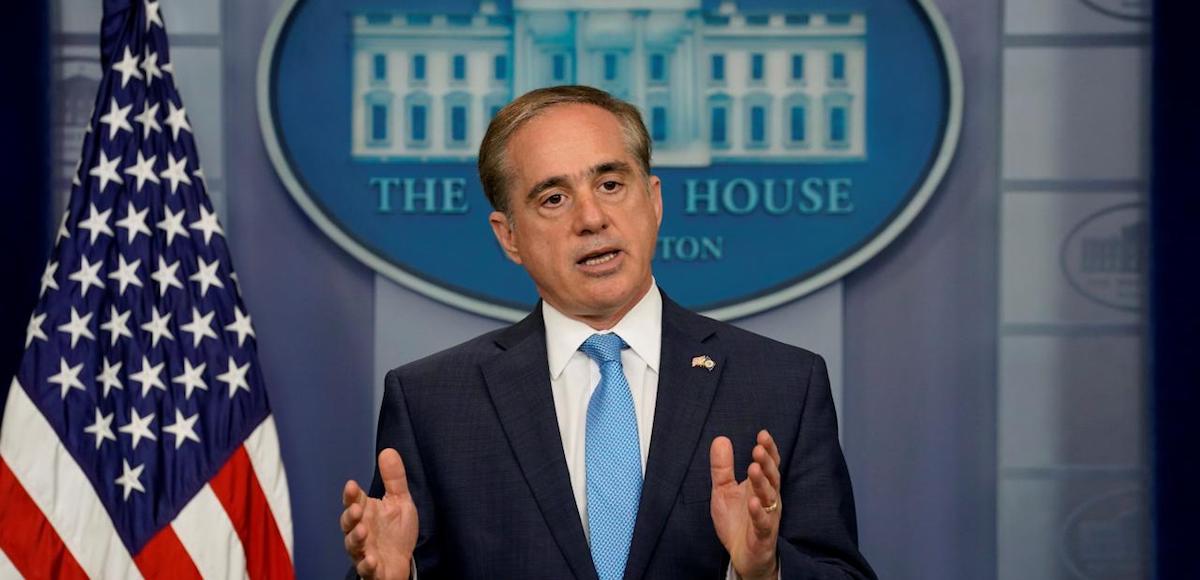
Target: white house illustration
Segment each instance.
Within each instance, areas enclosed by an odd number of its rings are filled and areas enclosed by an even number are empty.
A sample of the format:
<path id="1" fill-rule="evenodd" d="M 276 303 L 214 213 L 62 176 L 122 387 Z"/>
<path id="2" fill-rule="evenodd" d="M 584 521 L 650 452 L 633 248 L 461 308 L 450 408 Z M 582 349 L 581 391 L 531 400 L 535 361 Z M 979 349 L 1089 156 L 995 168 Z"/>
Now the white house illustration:
<path id="1" fill-rule="evenodd" d="M 715 13 L 702 10 L 700 0 L 513 0 L 512 13 L 500 13 L 492 0 L 483 0 L 475 14 L 445 14 L 429 12 L 366 12 L 353 15 L 352 155 L 358 161 L 473 161 L 488 121 L 512 97 L 541 86 L 583 84 L 599 87 L 640 107 L 654 143 L 654 164 L 661 166 L 704 166 L 714 162 L 779 162 L 857 160 L 866 158 L 866 19 L 863 13 L 741 12 L 733 1 L 723 2 Z"/>

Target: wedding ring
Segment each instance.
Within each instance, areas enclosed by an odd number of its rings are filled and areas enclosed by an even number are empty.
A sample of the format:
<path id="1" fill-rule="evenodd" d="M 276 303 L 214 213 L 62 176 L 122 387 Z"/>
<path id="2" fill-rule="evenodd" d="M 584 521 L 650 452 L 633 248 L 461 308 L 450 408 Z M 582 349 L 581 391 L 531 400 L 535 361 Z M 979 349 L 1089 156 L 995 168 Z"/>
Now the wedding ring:
<path id="1" fill-rule="evenodd" d="M 766 506 L 763 508 L 765 512 L 769 513 L 773 513 L 779 509 L 779 502 L 777 498 L 770 506 Z"/>

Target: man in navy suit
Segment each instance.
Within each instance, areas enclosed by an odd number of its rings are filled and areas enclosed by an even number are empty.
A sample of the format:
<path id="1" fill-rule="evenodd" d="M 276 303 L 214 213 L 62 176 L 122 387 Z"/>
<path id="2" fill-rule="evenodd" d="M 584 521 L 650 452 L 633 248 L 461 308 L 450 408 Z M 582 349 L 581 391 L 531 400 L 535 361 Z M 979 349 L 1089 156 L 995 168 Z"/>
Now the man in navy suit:
<path id="1" fill-rule="evenodd" d="M 389 372 L 379 425 L 377 469 L 369 497 L 353 480 L 346 483 L 341 526 L 356 575 L 376 578 L 500 578 L 875 578 L 857 547 L 855 512 L 848 472 L 840 449 L 827 371 L 821 357 L 694 314 L 673 303 L 655 284 L 650 266 L 662 214 L 661 182 L 649 173 L 650 141 L 635 107 L 588 87 L 556 87 L 529 92 L 504 108 L 489 127 L 479 154 L 480 180 L 495 210 L 488 218 L 501 248 L 532 277 L 542 300 L 524 321 Z"/>

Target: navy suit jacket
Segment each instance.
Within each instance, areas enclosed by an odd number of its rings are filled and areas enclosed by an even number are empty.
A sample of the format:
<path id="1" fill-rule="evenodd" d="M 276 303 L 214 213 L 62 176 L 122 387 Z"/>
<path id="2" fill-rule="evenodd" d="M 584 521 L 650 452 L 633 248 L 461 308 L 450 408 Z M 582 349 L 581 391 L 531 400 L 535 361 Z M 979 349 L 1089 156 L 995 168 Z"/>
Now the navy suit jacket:
<path id="1" fill-rule="evenodd" d="M 757 432 L 766 427 L 776 439 L 782 459 L 782 516 L 778 547 L 783 579 L 876 578 L 857 548 L 855 512 L 849 477 L 840 447 L 826 366 L 819 356 L 689 312 L 664 296 L 662 342 L 657 404 L 641 499 L 624 578 L 723 578 L 729 559 L 715 532 L 710 513 L 709 447 L 714 437 L 724 434 L 733 440 L 736 478 L 744 480 Z M 378 431 L 377 449 L 395 448 L 403 458 L 420 522 L 415 558 L 420 580 L 447 578 L 597 579 L 570 482 L 552 397 L 541 305 L 521 322 L 388 372 Z M 691 365 L 692 358 L 704 354 L 717 363 L 711 370 Z M 380 497 L 383 490 L 377 469 L 370 495 Z"/>

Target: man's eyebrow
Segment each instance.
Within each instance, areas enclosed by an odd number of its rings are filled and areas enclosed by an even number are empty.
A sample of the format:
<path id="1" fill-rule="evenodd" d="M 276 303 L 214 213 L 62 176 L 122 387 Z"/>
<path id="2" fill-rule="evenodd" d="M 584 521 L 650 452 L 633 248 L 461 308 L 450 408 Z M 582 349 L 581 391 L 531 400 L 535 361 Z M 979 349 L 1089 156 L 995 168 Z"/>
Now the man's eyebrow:
<path id="1" fill-rule="evenodd" d="M 590 169 L 588 173 L 589 178 L 605 173 L 628 173 L 632 171 L 631 165 L 623 161 L 611 161 L 598 164 Z"/>
<path id="2" fill-rule="evenodd" d="M 564 175 L 550 177 L 539 182 L 532 187 L 527 194 L 526 199 L 531 200 L 536 197 L 545 190 L 566 185 L 569 181 L 568 177 Z"/>
<path id="3" fill-rule="evenodd" d="M 593 166 L 584 173 L 587 178 L 593 178 L 598 175 L 606 173 L 628 173 L 632 171 L 632 167 L 629 163 L 618 160 L 613 160 L 600 163 Z M 544 179 L 533 186 L 528 192 L 526 198 L 528 200 L 534 198 L 544 191 L 557 187 L 564 186 L 569 183 L 570 179 L 568 175 L 558 175 Z"/>

